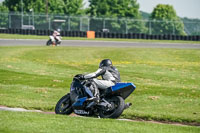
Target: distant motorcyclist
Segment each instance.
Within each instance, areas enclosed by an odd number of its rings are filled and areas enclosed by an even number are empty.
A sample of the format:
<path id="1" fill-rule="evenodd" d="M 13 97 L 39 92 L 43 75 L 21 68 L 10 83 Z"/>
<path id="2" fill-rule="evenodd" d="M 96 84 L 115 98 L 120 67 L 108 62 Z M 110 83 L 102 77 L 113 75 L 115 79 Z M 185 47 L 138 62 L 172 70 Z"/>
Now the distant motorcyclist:
<path id="1" fill-rule="evenodd" d="M 56 45 L 56 41 L 61 42 L 60 29 L 56 29 L 58 30 L 54 30 L 52 37 L 51 35 L 50 38 L 53 43 L 53 45 Z M 59 42 L 59 44 L 60 44 L 60 43 Z"/>
<path id="2" fill-rule="evenodd" d="M 112 86 L 116 84 L 116 83 L 121 81 L 120 76 L 120 74 L 116 67 L 115 68 L 112 64 L 112 61 L 109 59 L 105 59 L 101 61 L 99 65 L 99 69 L 97 71 L 83 76 L 84 79 L 93 79 L 93 80 L 97 87 L 98 88 L 97 90 L 96 88 L 95 90 L 94 97 L 100 98 L 99 97 L 99 90 L 98 89 L 100 89 L 107 89 L 107 88 Z M 97 79 L 97 77 L 98 77 L 100 76 L 103 78 L 101 79 Z"/>

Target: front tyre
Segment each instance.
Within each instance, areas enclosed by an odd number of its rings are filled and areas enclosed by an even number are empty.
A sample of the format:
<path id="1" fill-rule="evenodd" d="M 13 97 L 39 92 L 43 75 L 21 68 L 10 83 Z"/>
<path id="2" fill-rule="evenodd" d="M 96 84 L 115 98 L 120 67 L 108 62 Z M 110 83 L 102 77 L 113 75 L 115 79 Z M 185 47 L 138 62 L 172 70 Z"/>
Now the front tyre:
<path id="1" fill-rule="evenodd" d="M 101 118 L 118 118 L 122 113 L 124 109 L 125 105 L 124 99 L 122 97 L 118 96 L 114 96 L 114 97 L 107 99 L 106 100 L 112 105 L 112 109 L 107 111 L 108 110 L 103 110 L 103 109 L 99 111 L 99 114 Z"/>
<path id="2" fill-rule="evenodd" d="M 46 42 L 46 46 L 50 46 L 52 43 L 51 39 L 50 39 Z"/>
<path id="3" fill-rule="evenodd" d="M 72 113 L 73 111 L 70 98 L 70 93 L 68 93 L 68 94 L 62 97 L 57 103 L 55 109 L 55 113 L 58 114 L 64 114 L 68 115 Z"/>

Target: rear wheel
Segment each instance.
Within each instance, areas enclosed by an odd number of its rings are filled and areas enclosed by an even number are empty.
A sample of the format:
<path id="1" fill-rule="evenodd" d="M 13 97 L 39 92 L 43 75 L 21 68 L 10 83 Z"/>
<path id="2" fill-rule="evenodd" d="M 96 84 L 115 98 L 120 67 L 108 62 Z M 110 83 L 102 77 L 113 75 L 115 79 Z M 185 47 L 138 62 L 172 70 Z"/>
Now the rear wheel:
<path id="1" fill-rule="evenodd" d="M 119 96 L 116 96 L 109 99 L 105 99 L 112 105 L 112 109 L 109 110 L 103 109 L 99 111 L 99 114 L 101 118 L 118 118 L 122 113 L 124 109 L 125 105 L 124 99 L 123 98 Z"/>
<path id="2" fill-rule="evenodd" d="M 60 45 L 61 43 L 62 42 L 57 40 L 56 43 L 56 45 Z"/>
<path id="3" fill-rule="evenodd" d="M 73 111 L 70 98 L 70 93 L 68 93 L 68 94 L 62 97 L 57 103 L 55 109 L 55 113 L 58 114 L 64 114 L 68 115 L 72 113 Z"/>

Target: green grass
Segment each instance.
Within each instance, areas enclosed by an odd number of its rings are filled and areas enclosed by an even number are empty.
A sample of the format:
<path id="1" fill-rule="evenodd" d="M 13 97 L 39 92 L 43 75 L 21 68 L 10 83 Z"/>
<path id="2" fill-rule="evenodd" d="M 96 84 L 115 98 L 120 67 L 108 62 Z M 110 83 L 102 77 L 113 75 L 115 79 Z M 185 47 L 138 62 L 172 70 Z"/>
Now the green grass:
<path id="1" fill-rule="evenodd" d="M 41 133 L 39 132 L 46 133 L 59 133 L 63 132 L 68 133 L 94 133 L 92 132 L 99 133 L 150 133 L 148 132 L 155 133 L 197 133 L 200 131 L 199 127 L 185 126 L 180 126 L 164 124 L 157 124 L 145 122 L 132 122 L 122 121 L 110 119 L 101 119 L 89 118 L 85 117 L 83 118 L 77 117 L 73 117 L 58 115 L 43 114 L 35 113 L 14 112 L 0 111 L 0 132 L 4 133 Z"/>
<path id="2" fill-rule="evenodd" d="M 122 39 L 112 38 L 114 39 L 110 38 L 101 38 L 89 39 L 85 37 L 62 37 L 62 40 L 81 40 L 98 41 L 117 41 L 134 42 L 144 42 L 149 43 L 147 42 L 152 43 L 177 43 L 194 44 L 200 44 L 200 41 L 190 41 L 174 40 L 154 40 L 138 39 Z M 16 39 L 46 39 L 46 40 L 50 38 L 47 36 L 43 36 L 31 35 L 27 35 L 11 34 L 0 34 L 0 39 L 11 39 L 9 38 Z"/>
<path id="3" fill-rule="evenodd" d="M 95 48 L 85 47 L 44 47 L 24 46 L 14 47 L 0 47 L 0 105 L 3 105 L 13 107 L 21 107 L 29 109 L 40 109 L 46 111 L 54 111 L 55 104 L 60 98 L 68 92 L 73 76 L 79 73 L 92 72 L 97 69 L 100 61 L 105 58 L 110 58 L 115 66 L 119 69 L 121 76 L 123 82 L 133 82 L 137 87 L 135 91 L 125 102 L 133 102 L 132 106 L 122 114 L 121 118 L 125 118 L 136 119 L 140 118 L 150 120 L 170 121 L 192 123 L 190 122 L 200 123 L 200 72 L 200 51 L 193 49 L 161 49 L 139 48 L 107 48 L 99 47 Z"/>

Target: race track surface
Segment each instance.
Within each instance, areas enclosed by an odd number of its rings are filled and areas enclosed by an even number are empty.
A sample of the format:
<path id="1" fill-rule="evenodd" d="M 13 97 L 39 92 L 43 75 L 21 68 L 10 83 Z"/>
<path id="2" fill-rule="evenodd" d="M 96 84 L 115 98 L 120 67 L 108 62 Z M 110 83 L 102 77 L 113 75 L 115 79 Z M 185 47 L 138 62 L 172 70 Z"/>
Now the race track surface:
<path id="1" fill-rule="evenodd" d="M 146 48 L 181 48 L 196 49 L 200 49 L 200 41 L 199 44 L 190 44 L 172 43 L 161 43 L 137 42 L 131 42 L 113 41 L 96 41 L 78 40 L 63 40 L 61 46 L 77 46 L 94 47 L 129 47 Z M 0 39 L 0 46 L 45 46 L 47 40 L 43 40 L 27 39 Z"/>

